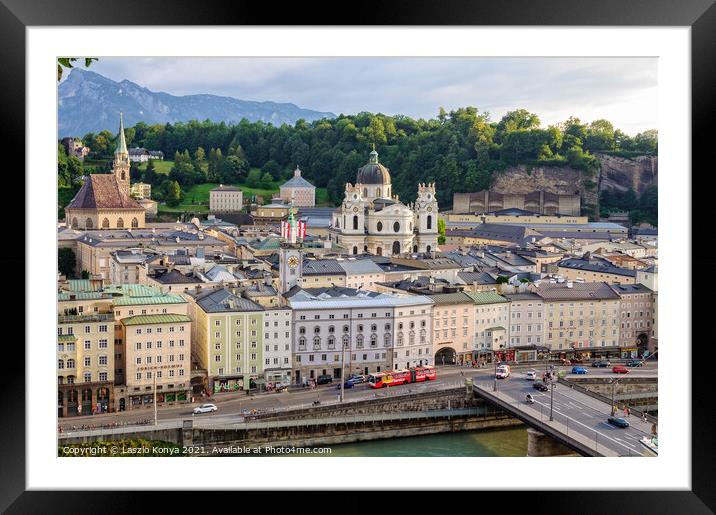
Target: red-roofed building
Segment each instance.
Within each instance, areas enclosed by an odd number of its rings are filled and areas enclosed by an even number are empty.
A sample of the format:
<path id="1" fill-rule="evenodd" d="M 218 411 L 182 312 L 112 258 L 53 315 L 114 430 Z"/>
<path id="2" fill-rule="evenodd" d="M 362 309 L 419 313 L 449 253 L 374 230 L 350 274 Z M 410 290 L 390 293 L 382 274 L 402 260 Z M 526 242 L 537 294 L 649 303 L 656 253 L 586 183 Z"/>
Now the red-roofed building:
<path id="1" fill-rule="evenodd" d="M 68 227 L 75 229 L 116 229 L 143 228 L 145 224 L 145 208 L 129 195 L 130 183 L 129 171 L 130 165 L 121 115 L 118 143 L 114 158 L 112 173 L 108 174 L 93 174 L 86 176 L 83 185 L 70 203 L 65 209 L 65 214 Z"/>

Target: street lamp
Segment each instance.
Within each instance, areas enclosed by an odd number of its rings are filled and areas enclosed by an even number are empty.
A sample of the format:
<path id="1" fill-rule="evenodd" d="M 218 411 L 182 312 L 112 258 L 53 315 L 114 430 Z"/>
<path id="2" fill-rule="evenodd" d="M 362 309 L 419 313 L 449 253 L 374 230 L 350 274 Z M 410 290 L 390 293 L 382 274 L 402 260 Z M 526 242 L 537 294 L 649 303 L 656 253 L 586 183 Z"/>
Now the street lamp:
<path id="1" fill-rule="evenodd" d="M 553 379 L 550 379 L 550 415 L 549 420 L 553 422 L 553 394 L 555 385 Z"/>

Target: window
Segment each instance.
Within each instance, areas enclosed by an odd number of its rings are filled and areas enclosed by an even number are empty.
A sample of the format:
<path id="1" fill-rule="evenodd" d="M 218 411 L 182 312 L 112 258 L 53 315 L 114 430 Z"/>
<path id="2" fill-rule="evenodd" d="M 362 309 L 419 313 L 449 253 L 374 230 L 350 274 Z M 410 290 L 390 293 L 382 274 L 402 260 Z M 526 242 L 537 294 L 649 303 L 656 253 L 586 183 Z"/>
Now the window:
<path id="1" fill-rule="evenodd" d="M 103 339 L 99 340 L 99 348 L 102 349 L 106 349 L 107 347 L 107 341 L 106 339 Z"/>
<path id="2" fill-rule="evenodd" d="M 67 362 L 67 368 L 70 369 L 74 369 L 75 367 L 75 360 L 73 359 L 68 359 Z"/>
<path id="3" fill-rule="evenodd" d="M 108 360 L 106 355 L 102 355 L 104 356 L 99 356 L 98 361 L 100 366 L 101 365 L 107 365 L 107 362 Z"/>
<path id="4" fill-rule="evenodd" d="M 89 357 L 85 357 L 84 360 L 84 366 L 87 367 L 91 366 L 91 358 Z"/>
<path id="5" fill-rule="evenodd" d="M 60 360 L 62 359 L 58 360 L 58 369 L 64 369 L 64 360 Z"/>
<path id="6" fill-rule="evenodd" d="M 83 377 L 85 382 L 91 382 L 92 378 L 92 374 L 89 372 L 85 372 Z"/>

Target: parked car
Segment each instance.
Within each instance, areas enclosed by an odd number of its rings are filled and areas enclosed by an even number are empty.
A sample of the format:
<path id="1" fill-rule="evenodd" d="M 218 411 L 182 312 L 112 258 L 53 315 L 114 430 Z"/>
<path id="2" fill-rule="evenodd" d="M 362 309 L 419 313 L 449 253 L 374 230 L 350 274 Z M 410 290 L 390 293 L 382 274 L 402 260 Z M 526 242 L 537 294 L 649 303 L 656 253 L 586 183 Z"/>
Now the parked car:
<path id="1" fill-rule="evenodd" d="M 537 376 L 537 375 L 536 371 L 532 370 L 528 371 L 527 371 L 525 375 L 525 379 L 530 380 L 536 380 Z"/>
<path id="2" fill-rule="evenodd" d="M 643 365 L 643 361 L 639 360 L 630 360 L 626 362 L 626 366 L 629 367 L 642 367 Z"/>
<path id="3" fill-rule="evenodd" d="M 574 374 L 587 374 L 587 369 L 583 367 L 576 367 L 576 366 L 572 368 L 571 373 Z"/>
<path id="4" fill-rule="evenodd" d="M 213 404 L 203 404 L 193 409 L 193 414 L 199 414 L 204 413 L 213 412 L 218 410 L 217 406 Z"/>
<path id="5" fill-rule="evenodd" d="M 610 416 L 607 421 L 610 424 L 620 428 L 625 428 L 629 427 L 630 423 L 623 418 Z"/>
<path id="6" fill-rule="evenodd" d="M 333 380 L 332 376 L 328 375 L 319 375 L 316 381 L 317 384 L 320 385 L 331 383 L 333 382 Z"/>
<path id="7" fill-rule="evenodd" d="M 611 364 L 609 360 L 597 360 L 592 363 L 592 367 L 606 368 L 610 366 L 611 366 Z"/>
<path id="8" fill-rule="evenodd" d="M 533 388 L 538 390 L 541 391 L 548 391 L 548 386 L 542 381 L 537 381 L 533 384 Z"/>
<path id="9" fill-rule="evenodd" d="M 355 383 L 352 379 L 348 378 L 343 384 L 343 386 L 345 389 L 349 389 L 354 387 Z M 340 390 L 341 388 L 341 384 L 339 383 L 336 387 L 336 389 Z"/>
<path id="10" fill-rule="evenodd" d="M 625 367 L 620 365 L 612 367 L 612 372 L 615 373 L 621 373 L 625 374 L 629 372 L 629 370 Z"/>

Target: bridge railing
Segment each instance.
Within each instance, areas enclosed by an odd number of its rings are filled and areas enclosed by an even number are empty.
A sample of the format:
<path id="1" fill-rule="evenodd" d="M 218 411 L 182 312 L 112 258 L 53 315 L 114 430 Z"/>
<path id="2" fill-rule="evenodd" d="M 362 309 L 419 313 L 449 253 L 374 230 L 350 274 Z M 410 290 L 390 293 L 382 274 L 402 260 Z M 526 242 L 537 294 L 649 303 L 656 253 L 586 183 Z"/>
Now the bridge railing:
<path id="1" fill-rule="evenodd" d="M 574 390 L 598 400 L 602 401 L 611 406 L 611 398 L 592 391 L 564 378 L 559 377 L 558 382 Z M 645 412 L 637 408 L 628 407 L 630 412 L 642 418 L 643 418 Z M 646 420 L 653 423 L 658 423 L 658 417 L 646 413 Z"/>
<path id="2" fill-rule="evenodd" d="M 626 456 L 638 457 L 646 455 L 626 445 L 608 438 L 603 434 L 552 410 L 552 420 L 550 420 L 550 408 L 541 404 L 526 404 L 522 399 L 515 399 L 499 391 L 493 391 L 493 381 L 475 381 L 475 387 L 480 389 L 482 397 L 488 399 L 492 397 L 497 404 L 513 415 L 531 425 L 536 429 L 575 449 L 589 450 L 593 455 L 609 457 Z"/>

